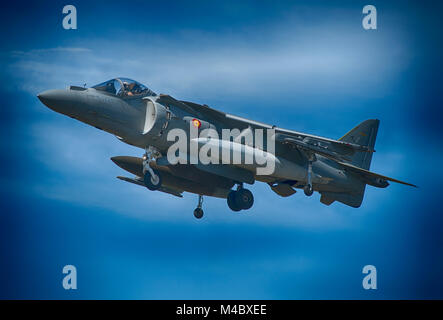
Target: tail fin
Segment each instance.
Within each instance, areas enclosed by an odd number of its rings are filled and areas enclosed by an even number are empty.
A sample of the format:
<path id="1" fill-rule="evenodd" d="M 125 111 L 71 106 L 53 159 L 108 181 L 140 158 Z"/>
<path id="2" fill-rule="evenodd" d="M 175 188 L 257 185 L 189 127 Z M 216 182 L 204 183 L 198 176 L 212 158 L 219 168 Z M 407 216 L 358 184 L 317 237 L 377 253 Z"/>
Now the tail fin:
<path id="1" fill-rule="evenodd" d="M 374 150 L 375 142 L 379 125 L 379 120 L 371 119 L 372 120 L 367 120 L 361 123 L 351 130 L 341 138 L 339 139 L 340 141 L 352 143 L 368 147 L 370 150 Z M 366 184 L 363 180 L 357 180 L 353 191 L 345 193 L 322 192 L 320 201 L 328 206 L 335 201 L 338 201 L 350 206 L 357 208 L 361 205 L 364 195 Z M 365 152 L 357 151 L 351 158 L 351 164 L 362 169 L 369 170 L 373 152 Z"/>
<path id="2" fill-rule="evenodd" d="M 374 150 L 375 143 L 379 125 L 380 120 L 374 119 L 364 121 L 351 130 L 341 138 L 339 140 L 344 142 L 348 142 L 364 146 L 367 146 L 370 150 Z M 364 169 L 369 170 L 373 152 L 356 152 L 351 159 L 351 164 Z"/>
<path id="3" fill-rule="evenodd" d="M 357 176 L 353 185 L 353 190 L 349 192 L 338 193 L 332 192 L 320 192 L 321 196 L 320 200 L 324 205 L 329 205 L 335 201 L 357 208 L 361 205 L 364 195 L 366 184 L 383 188 L 388 185 L 387 181 L 391 181 L 416 187 L 415 185 L 391 178 L 374 173 L 369 171 L 373 152 L 355 152 L 351 159 L 350 163 L 339 163 Z M 368 147 L 370 150 L 374 150 L 374 147 L 380 120 L 373 119 L 375 120 L 367 120 L 361 123 L 339 139 L 340 141 L 352 143 Z"/>

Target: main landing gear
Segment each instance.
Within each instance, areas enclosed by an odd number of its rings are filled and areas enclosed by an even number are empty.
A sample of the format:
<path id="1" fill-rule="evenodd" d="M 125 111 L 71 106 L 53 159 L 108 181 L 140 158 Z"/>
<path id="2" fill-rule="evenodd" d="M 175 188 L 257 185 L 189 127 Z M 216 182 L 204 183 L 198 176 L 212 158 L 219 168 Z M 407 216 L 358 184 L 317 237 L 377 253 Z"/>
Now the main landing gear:
<path id="1" fill-rule="evenodd" d="M 252 192 L 245 188 L 240 184 L 237 188 L 237 190 L 231 190 L 228 195 L 227 200 L 228 205 L 230 209 L 237 212 L 242 210 L 246 210 L 251 208 L 254 202 L 254 198 Z M 204 212 L 202 208 L 203 200 L 203 196 L 199 194 L 198 207 L 194 210 L 194 214 L 195 218 L 200 219 L 204 216 Z"/>
<path id="2" fill-rule="evenodd" d="M 204 213 L 203 209 L 202 208 L 203 200 L 203 196 L 201 195 L 199 195 L 198 205 L 196 209 L 194 210 L 194 214 L 195 218 L 200 219 L 203 217 Z"/>
<path id="3" fill-rule="evenodd" d="M 236 212 L 240 211 L 241 210 L 246 210 L 251 208 L 254 202 L 254 198 L 252 192 L 247 189 L 243 188 L 242 184 L 238 184 L 237 190 L 231 190 L 228 195 L 227 199 L 227 203 L 230 209 Z"/>
<path id="4" fill-rule="evenodd" d="M 156 158 L 161 154 L 153 147 L 149 147 L 145 149 L 145 153 L 143 156 L 143 172 L 144 176 L 143 178 L 145 186 L 150 190 L 154 191 L 160 188 L 162 184 L 162 180 L 160 172 L 158 170 L 151 168 L 150 163 L 155 162 Z"/>

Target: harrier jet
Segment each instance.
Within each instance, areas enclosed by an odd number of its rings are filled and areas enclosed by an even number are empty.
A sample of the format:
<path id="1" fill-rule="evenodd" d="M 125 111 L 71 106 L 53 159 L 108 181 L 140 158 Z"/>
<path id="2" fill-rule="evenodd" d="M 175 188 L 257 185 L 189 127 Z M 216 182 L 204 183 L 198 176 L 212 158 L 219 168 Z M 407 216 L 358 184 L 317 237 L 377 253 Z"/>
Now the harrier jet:
<path id="1" fill-rule="evenodd" d="M 388 187 L 390 181 L 412 186 L 414 185 L 369 171 L 380 120 L 366 120 L 361 123 L 337 140 L 294 131 L 232 115 L 197 103 L 178 100 L 166 94 L 157 94 L 140 83 L 126 78 L 117 78 L 99 84 L 90 88 L 74 86 L 61 90 L 49 90 L 38 94 L 38 98 L 50 109 L 115 135 L 120 141 L 144 149 L 143 157 L 117 156 L 110 158 L 114 163 L 134 176 L 130 177 L 116 177 L 124 181 L 143 186 L 150 190 L 163 192 L 179 197 L 186 191 L 198 195 L 198 204 L 193 214 L 198 219 L 203 217 L 202 203 L 204 196 L 225 198 L 230 209 L 237 212 L 251 208 L 254 201 L 253 193 L 244 187 L 257 181 L 267 183 L 272 191 L 283 197 L 291 196 L 299 189 L 303 189 L 306 196 L 311 196 L 315 191 L 321 195 L 320 200 L 325 206 L 337 201 L 355 208 L 361 206 L 366 185 L 382 188 Z M 181 136 L 185 137 L 189 145 L 183 143 L 177 146 Z M 203 150 L 207 159 L 200 159 Z M 237 161 L 231 161 L 237 156 Z"/>

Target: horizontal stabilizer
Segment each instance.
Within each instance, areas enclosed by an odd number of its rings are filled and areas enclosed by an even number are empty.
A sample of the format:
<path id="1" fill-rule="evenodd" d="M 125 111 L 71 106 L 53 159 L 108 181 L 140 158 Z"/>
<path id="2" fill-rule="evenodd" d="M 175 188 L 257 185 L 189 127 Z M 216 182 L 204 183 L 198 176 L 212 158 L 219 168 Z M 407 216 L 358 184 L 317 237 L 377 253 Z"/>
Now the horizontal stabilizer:
<path id="1" fill-rule="evenodd" d="M 355 166 L 351 164 L 342 162 L 337 162 L 340 164 L 345 167 L 345 169 L 349 171 L 357 174 L 363 177 L 363 178 L 372 179 L 380 179 L 394 182 L 414 187 L 418 187 L 416 185 L 385 176 L 366 170 Z"/>

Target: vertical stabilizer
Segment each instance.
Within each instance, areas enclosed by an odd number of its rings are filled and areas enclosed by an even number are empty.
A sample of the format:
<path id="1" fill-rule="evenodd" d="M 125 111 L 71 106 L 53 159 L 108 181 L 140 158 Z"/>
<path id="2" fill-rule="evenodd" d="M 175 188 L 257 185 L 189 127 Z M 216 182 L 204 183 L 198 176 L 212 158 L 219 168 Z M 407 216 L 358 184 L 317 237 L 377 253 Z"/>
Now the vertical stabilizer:
<path id="1" fill-rule="evenodd" d="M 379 125 L 380 120 L 374 119 L 370 119 L 372 120 L 367 120 L 361 123 L 338 140 L 348 142 L 364 146 L 367 146 L 370 150 L 374 150 L 375 143 Z M 357 166 L 366 170 L 369 170 L 372 158 L 373 152 L 356 152 L 351 159 L 351 164 Z"/>

